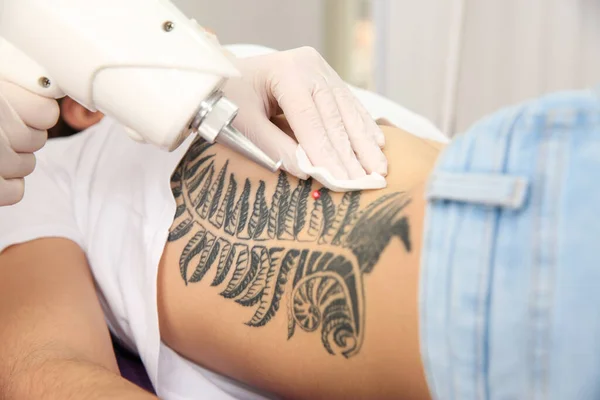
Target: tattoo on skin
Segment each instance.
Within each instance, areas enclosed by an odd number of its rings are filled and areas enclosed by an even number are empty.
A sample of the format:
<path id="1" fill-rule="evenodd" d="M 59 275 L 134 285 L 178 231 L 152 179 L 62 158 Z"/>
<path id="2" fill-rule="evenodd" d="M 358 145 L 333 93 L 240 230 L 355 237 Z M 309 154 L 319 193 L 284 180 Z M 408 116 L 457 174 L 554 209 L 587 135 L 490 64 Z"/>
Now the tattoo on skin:
<path id="1" fill-rule="evenodd" d="M 228 173 L 228 161 L 216 172 L 212 145 L 198 138 L 192 145 L 172 176 L 171 186 L 177 205 L 174 227 L 167 240 L 174 242 L 193 232 L 180 257 L 180 274 L 186 285 L 212 278 L 211 285 L 220 289 L 220 295 L 243 306 L 255 308 L 254 316 L 245 324 L 251 327 L 263 327 L 275 316 L 282 306 L 288 309 L 288 340 L 299 330 L 320 333 L 323 346 L 331 354 L 340 354 L 348 358 L 359 352 L 364 339 L 365 304 L 363 276 L 370 273 L 392 238 L 398 238 L 408 253 L 411 249 L 409 221 L 402 211 L 411 201 L 404 193 L 387 193 L 361 210 L 361 192 L 347 192 L 337 203 L 326 189 L 321 189 L 318 199 L 312 198 L 313 185 L 311 180 L 300 181 L 292 188 L 285 172 L 280 172 L 274 195 L 268 200 L 265 195 L 265 182 L 238 181 L 233 173 Z M 288 304 L 280 304 L 286 289 Z M 208 229 L 209 224 L 218 230 L 218 234 Z"/>

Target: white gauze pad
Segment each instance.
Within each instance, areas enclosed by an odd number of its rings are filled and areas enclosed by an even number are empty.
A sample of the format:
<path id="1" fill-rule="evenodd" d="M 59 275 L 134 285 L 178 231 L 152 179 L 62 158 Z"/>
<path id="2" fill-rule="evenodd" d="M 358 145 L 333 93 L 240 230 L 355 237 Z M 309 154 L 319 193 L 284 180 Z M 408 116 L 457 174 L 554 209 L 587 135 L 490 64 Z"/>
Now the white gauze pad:
<path id="1" fill-rule="evenodd" d="M 313 166 L 302 147 L 298 146 L 296 150 L 296 155 L 299 167 L 301 171 L 319 182 L 325 187 L 335 192 L 343 192 L 363 190 L 381 189 L 386 187 L 387 183 L 385 178 L 377 173 L 373 173 L 362 178 L 350 180 L 345 180 L 335 179 L 330 172 L 323 168 Z"/>

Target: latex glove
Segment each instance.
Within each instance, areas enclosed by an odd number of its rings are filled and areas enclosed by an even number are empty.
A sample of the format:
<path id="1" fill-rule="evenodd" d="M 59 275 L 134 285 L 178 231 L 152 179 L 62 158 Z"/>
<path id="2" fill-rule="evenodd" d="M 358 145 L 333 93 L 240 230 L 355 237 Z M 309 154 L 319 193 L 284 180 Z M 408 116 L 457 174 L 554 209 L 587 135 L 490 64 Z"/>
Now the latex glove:
<path id="1" fill-rule="evenodd" d="M 35 157 L 33 153 L 43 147 L 47 138 L 47 130 L 55 124 L 59 115 L 59 108 L 56 101 L 39 96 L 8 82 L 0 81 L 0 207 L 17 203 L 22 199 L 24 192 L 24 177 L 32 173 L 35 167 Z"/>
<path id="2" fill-rule="evenodd" d="M 234 60 L 243 77 L 230 79 L 224 89 L 224 94 L 241 109 L 233 125 L 255 143 L 273 159 L 282 161 L 282 168 L 292 174 L 303 179 L 307 178 L 297 166 L 296 149 L 299 142 L 314 166 L 326 168 L 337 179 L 357 179 L 373 172 L 385 176 L 387 172 L 387 160 L 380 148 L 385 144 L 384 135 L 368 113 L 337 74 L 326 62 L 316 50 L 306 47 L 288 51 Z M 282 112 L 285 114 L 298 142 L 288 136 L 269 120 Z"/>

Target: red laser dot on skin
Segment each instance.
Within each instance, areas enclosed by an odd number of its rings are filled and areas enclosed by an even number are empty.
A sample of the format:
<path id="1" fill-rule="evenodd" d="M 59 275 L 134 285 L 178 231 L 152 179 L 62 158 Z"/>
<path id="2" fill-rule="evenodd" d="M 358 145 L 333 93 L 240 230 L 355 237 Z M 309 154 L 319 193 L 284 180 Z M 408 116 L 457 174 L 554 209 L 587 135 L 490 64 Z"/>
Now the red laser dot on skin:
<path id="1" fill-rule="evenodd" d="M 319 190 L 315 190 L 312 192 L 312 196 L 314 200 L 318 200 L 321 196 L 321 194 Z"/>

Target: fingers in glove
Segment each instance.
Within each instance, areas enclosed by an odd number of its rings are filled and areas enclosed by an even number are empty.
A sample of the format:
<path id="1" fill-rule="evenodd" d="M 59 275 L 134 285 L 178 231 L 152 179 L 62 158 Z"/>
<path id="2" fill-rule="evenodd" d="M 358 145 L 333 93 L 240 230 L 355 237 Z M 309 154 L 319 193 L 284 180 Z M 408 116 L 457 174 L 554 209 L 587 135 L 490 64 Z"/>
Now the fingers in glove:
<path id="1" fill-rule="evenodd" d="M 27 153 L 20 154 L 12 152 L 2 152 L 0 155 L 0 177 L 7 179 L 18 179 L 23 178 L 29 175 L 34 171 L 36 163 L 35 154 Z"/>
<path id="2" fill-rule="evenodd" d="M 350 179 L 357 179 L 365 176 L 366 174 L 358 159 L 353 148 L 349 134 L 351 131 L 351 126 L 346 124 L 340 112 L 336 98 L 330 87 L 325 87 L 314 94 L 315 105 L 319 111 L 328 136 L 331 143 L 347 172 Z"/>
<path id="3" fill-rule="evenodd" d="M 387 175 L 388 164 L 386 158 L 376 140 L 374 132 L 379 131 L 382 135 L 381 131 L 374 121 L 365 120 L 360 110 L 356 108 L 356 104 L 354 96 L 345 86 L 340 86 L 333 89 L 336 97 L 337 105 L 343 118 L 344 124 L 347 128 L 347 134 L 351 143 L 352 147 L 362 166 L 369 173 L 377 173 L 384 176 Z"/>
<path id="4" fill-rule="evenodd" d="M 21 201 L 24 195 L 24 179 L 14 179 L 6 180 L 0 177 L 0 206 L 6 206 L 13 205 Z"/>
<path id="5" fill-rule="evenodd" d="M 356 108 L 367 126 L 370 127 L 369 131 L 373 133 L 374 138 L 378 145 L 382 148 L 385 146 L 386 140 L 385 136 L 383 132 L 363 105 L 354 95 L 354 103 Z"/>
<path id="6" fill-rule="evenodd" d="M 4 81 L 0 81 L 0 92 L 9 103 L 14 111 L 18 114 L 25 124 L 35 129 L 42 130 L 47 130 L 55 125 L 59 117 L 59 107 L 56 100 L 42 97 L 11 83 Z"/>
<path id="7" fill-rule="evenodd" d="M 303 85 L 294 88 L 277 86 L 276 90 L 273 94 L 279 101 L 279 103 L 287 118 L 301 146 L 302 146 L 313 165 L 325 168 L 337 179 L 348 179 L 348 175 L 343 165 L 328 136 L 322 121 L 321 116 L 315 105 L 313 98 Z M 285 96 L 281 95 L 286 92 Z"/>
<path id="8" fill-rule="evenodd" d="M 15 152 L 31 153 L 40 149 L 45 144 L 47 137 L 47 132 L 28 127 L 13 108 L 12 105 L 0 92 L 0 136 L 6 139 Z"/>
<path id="9" fill-rule="evenodd" d="M 305 174 L 300 170 L 296 156 L 296 151 L 298 143 L 287 134 L 266 118 L 254 121 L 242 127 L 237 126 L 235 120 L 233 125 L 241 131 L 272 159 L 278 161 L 282 161 L 281 168 L 300 179 L 307 179 L 308 175 Z"/>
<path id="10" fill-rule="evenodd" d="M 8 139 L 13 150 L 17 153 L 33 153 L 41 149 L 46 143 L 48 134 L 45 130 L 44 131 L 26 127 L 26 129 L 12 129 L 8 128 L 8 132 L 0 128 Z"/>
<path id="11" fill-rule="evenodd" d="M 282 161 L 281 168 L 284 170 L 300 179 L 308 179 L 309 176 L 300 170 L 296 156 L 296 151 L 298 143 L 289 136 L 270 121 L 266 122 L 261 129 L 261 131 L 267 134 L 270 139 L 262 146 L 262 150 L 273 159 Z"/>
<path id="12" fill-rule="evenodd" d="M 366 128 L 366 133 L 373 136 L 377 144 L 382 148 L 385 144 L 385 136 L 374 121 L 370 114 L 358 99 L 350 90 L 347 85 L 329 64 L 323 61 L 331 79 L 332 85 L 335 88 L 336 96 L 342 95 L 341 101 L 344 105 L 346 103 L 345 99 L 348 98 L 348 105 L 350 102 L 354 103 L 355 107 L 359 114 L 365 122 Z"/>

